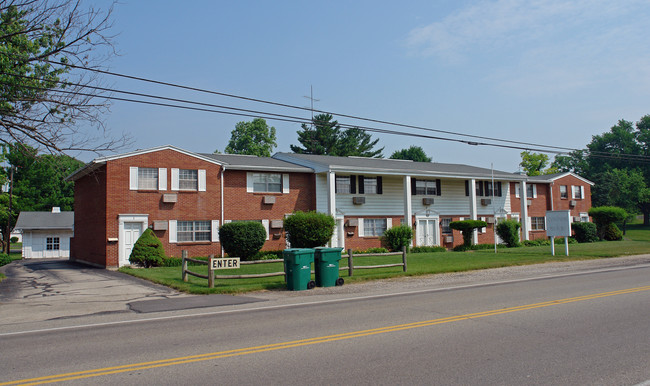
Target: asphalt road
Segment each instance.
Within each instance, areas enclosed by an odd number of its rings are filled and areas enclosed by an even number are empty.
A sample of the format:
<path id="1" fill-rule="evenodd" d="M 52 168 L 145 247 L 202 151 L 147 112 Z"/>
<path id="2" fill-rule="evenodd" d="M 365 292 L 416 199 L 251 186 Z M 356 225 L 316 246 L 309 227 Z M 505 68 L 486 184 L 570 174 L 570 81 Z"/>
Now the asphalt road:
<path id="1" fill-rule="evenodd" d="M 68 325 L 29 331 L 0 332 L 1 349 L 0 382 L 40 383 L 66 380 L 74 384 L 438 384 L 481 384 L 636 385 L 650 380 L 650 266 L 646 263 L 615 268 L 575 272 L 562 272 L 532 279 L 498 280 L 450 286 L 422 286 L 400 290 L 366 292 L 341 296 L 270 296 L 267 302 L 191 311 L 159 313 L 81 325 L 68 321 Z"/>

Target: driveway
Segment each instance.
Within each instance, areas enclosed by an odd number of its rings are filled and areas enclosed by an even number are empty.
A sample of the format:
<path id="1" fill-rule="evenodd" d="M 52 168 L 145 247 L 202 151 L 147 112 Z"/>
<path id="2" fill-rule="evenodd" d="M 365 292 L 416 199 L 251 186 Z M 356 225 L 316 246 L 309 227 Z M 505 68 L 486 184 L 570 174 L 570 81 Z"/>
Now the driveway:
<path id="1" fill-rule="evenodd" d="M 184 294 L 169 288 L 121 273 L 100 268 L 96 268 L 62 259 L 24 259 L 15 261 L 0 268 L 7 278 L 0 283 L 0 326 L 91 316 L 105 316 L 109 314 L 130 313 L 149 313 L 248 303 L 264 300 L 242 296 L 220 295 L 205 296 Z"/>

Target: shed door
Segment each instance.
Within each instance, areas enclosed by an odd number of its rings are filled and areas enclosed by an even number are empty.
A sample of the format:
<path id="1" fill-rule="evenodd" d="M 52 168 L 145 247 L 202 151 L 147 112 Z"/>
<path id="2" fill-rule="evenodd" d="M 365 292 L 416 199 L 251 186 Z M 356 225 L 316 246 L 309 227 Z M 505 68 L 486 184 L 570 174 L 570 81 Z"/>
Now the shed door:
<path id="1" fill-rule="evenodd" d="M 126 260 L 119 265 L 129 264 L 127 263 L 134 245 L 140 236 L 142 231 L 142 222 L 125 222 L 124 225 L 124 260 Z"/>

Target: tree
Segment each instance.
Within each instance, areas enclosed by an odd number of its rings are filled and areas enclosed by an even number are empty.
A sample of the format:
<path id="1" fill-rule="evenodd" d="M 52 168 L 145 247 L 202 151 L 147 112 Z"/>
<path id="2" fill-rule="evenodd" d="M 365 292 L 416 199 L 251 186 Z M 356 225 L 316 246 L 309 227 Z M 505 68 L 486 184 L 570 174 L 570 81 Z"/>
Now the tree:
<path id="1" fill-rule="evenodd" d="M 273 150 L 277 145 L 276 138 L 276 129 L 273 127 L 269 127 L 264 119 L 257 118 L 250 122 L 240 122 L 236 124 L 235 128 L 231 133 L 231 138 L 224 151 L 228 154 L 236 154 L 255 155 L 261 157 L 270 157 Z"/>
<path id="2" fill-rule="evenodd" d="M 313 125 L 301 124 L 302 130 L 297 132 L 298 136 L 298 140 L 303 147 L 293 145 L 289 146 L 294 153 L 339 156 L 382 157 L 383 147 L 377 150 L 373 150 L 379 140 L 377 139 L 373 141 L 371 135 L 358 128 L 350 128 L 344 131 L 341 128 L 339 123 L 335 120 L 331 114 L 323 114 L 315 115 L 312 121 Z"/>
<path id="3" fill-rule="evenodd" d="M 333 217 L 327 214 L 313 211 L 309 212 L 304 212 L 298 211 L 284 219 L 284 227 L 289 242 L 293 248 L 312 248 L 326 245 L 331 239 L 334 231 L 335 221 Z"/>
<path id="4" fill-rule="evenodd" d="M 390 156 L 390 159 L 395 159 L 410 160 L 418 162 L 431 162 L 432 158 L 427 156 L 423 149 L 418 146 L 412 146 L 407 149 L 404 149 L 396 151 Z"/>
<path id="5" fill-rule="evenodd" d="M 528 176 L 536 176 L 544 174 L 551 174 L 556 172 L 557 170 L 553 167 L 545 169 L 549 162 L 549 158 L 546 154 L 540 153 L 534 153 L 527 151 L 523 151 L 520 155 L 522 159 L 520 165 Z"/>
<path id="6" fill-rule="evenodd" d="M 116 139 L 108 137 L 100 117 L 108 108 L 105 92 L 93 87 L 101 85 L 96 73 L 75 70 L 76 67 L 97 69 L 109 54 L 107 50 L 112 48 L 111 37 L 106 35 L 109 28 L 112 8 L 105 12 L 92 8 L 84 9 L 79 1 L 73 0 L 52 1 L 14 0 L 0 0 L 0 86 L 0 142 L 7 143 L 18 142 L 53 152 L 90 150 L 96 152 L 115 149 L 129 142 L 126 136 Z M 78 128 L 78 124 L 94 127 L 99 133 L 83 132 Z"/>
<path id="7" fill-rule="evenodd" d="M 162 243 L 151 229 L 147 228 L 135 243 L 129 258 L 129 263 L 140 265 L 146 268 L 161 266 L 165 257 L 165 252 Z"/>
<path id="8" fill-rule="evenodd" d="M 621 238 L 618 233 L 618 229 L 614 223 L 626 219 L 628 215 L 624 209 L 611 206 L 601 206 L 599 207 L 592 207 L 589 211 L 589 215 L 593 218 L 595 223 L 596 223 L 598 236 L 600 239 L 611 240 L 618 240 Z"/>
<path id="9" fill-rule="evenodd" d="M 463 249 L 469 249 L 472 244 L 472 240 L 473 230 L 478 228 L 487 227 L 487 222 L 480 220 L 464 220 L 460 221 L 454 221 L 450 222 L 450 228 L 461 231 L 464 243 L 463 244 Z"/>
<path id="10" fill-rule="evenodd" d="M 219 230 L 219 237 L 224 251 L 231 257 L 239 257 L 243 260 L 247 260 L 257 254 L 264 245 L 266 238 L 266 231 L 264 227 L 260 222 L 252 221 L 240 221 L 236 222 L 226 223 L 221 226 Z"/>

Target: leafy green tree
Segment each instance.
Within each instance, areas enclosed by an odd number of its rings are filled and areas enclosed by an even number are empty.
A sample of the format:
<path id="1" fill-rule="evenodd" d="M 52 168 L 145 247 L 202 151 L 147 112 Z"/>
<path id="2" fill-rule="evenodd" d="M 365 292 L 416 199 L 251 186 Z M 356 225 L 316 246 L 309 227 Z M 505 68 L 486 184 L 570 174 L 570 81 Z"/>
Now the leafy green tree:
<path id="1" fill-rule="evenodd" d="M 312 121 L 312 125 L 302 124 L 301 126 L 302 130 L 297 132 L 299 143 L 303 146 L 290 145 L 291 150 L 295 153 L 338 156 L 382 157 L 383 148 L 377 150 L 373 150 L 379 139 L 373 141 L 371 136 L 359 128 L 350 128 L 346 130 L 342 130 L 338 121 L 334 120 L 332 114 L 320 114 L 315 116 Z"/>
<path id="2" fill-rule="evenodd" d="M 548 155 L 541 153 L 534 153 L 527 151 L 523 151 L 520 155 L 522 159 L 520 165 L 528 176 L 536 176 L 544 174 L 552 174 L 558 170 L 552 167 L 545 169 L 549 163 L 549 159 Z"/>
<path id="3" fill-rule="evenodd" d="M 407 149 L 403 149 L 393 152 L 389 159 L 395 159 L 410 160 L 418 162 L 431 162 L 432 158 L 428 156 L 420 146 L 411 146 Z"/>
<path id="4" fill-rule="evenodd" d="M 266 232 L 264 227 L 261 223 L 253 221 L 239 221 L 224 224 L 220 227 L 219 232 L 220 241 L 223 248 L 228 255 L 232 257 L 239 257 L 243 260 L 247 260 L 255 256 L 264 245 L 266 238 Z"/>
<path id="5" fill-rule="evenodd" d="M 388 246 L 394 251 L 401 251 L 403 247 L 407 247 L 410 245 L 413 235 L 413 229 L 407 225 L 399 225 L 386 230 L 383 235 L 383 238 Z"/>
<path id="6" fill-rule="evenodd" d="M 151 229 L 147 228 L 138 239 L 135 244 L 129 257 L 129 263 L 136 264 L 147 268 L 161 266 L 165 257 L 165 252 L 162 243 Z"/>
<path id="7" fill-rule="evenodd" d="M 261 157 L 270 157 L 273 150 L 277 145 L 276 130 L 274 127 L 269 127 L 266 121 L 261 118 L 257 118 L 250 122 L 240 122 L 236 124 L 235 128 L 231 133 L 231 138 L 225 149 L 225 153 L 230 154 L 238 154 L 253 155 Z"/>
<path id="8" fill-rule="evenodd" d="M 486 227 L 487 225 L 486 221 L 476 220 L 464 220 L 460 221 L 452 221 L 449 226 L 453 229 L 461 231 L 464 243 L 463 246 L 465 249 L 469 249 L 472 244 L 472 240 L 473 230 L 479 228 Z"/>
<path id="9" fill-rule="evenodd" d="M 496 226 L 496 232 L 499 237 L 505 243 L 508 248 L 519 247 L 519 230 L 521 226 L 520 222 L 511 218 L 510 220 L 500 220 Z"/>
<path id="10" fill-rule="evenodd" d="M 619 240 L 618 233 L 618 229 L 614 223 L 625 220 L 629 214 L 623 209 L 618 207 L 608 206 L 602 206 L 598 207 L 593 207 L 589 210 L 589 214 L 593 219 L 596 224 L 598 236 L 600 239 L 611 240 Z"/>
<path id="11" fill-rule="evenodd" d="M 76 72 L 72 66 L 77 66 L 94 68 L 101 64 L 111 48 L 111 37 L 105 35 L 111 24 L 109 19 L 112 9 L 104 12 L 91 8 L 86 10 L 76 0 L 47 1 L 16 0 L 0 2 L 0 85 L 0 142 L 9 143 L 18 142 L 56 152 L 71 150 L 113 150 L 129 140 L 124 136 L 120 139 L 108 138 L 100 118 L 102 113 L 107 110 L 108 102 L 103 96 L 103 92 L 91 87 L 99 85 L 98 77 Z M 92 135 L 77 128 L 78 122 L 99 129 L 99 135 Z"/>

